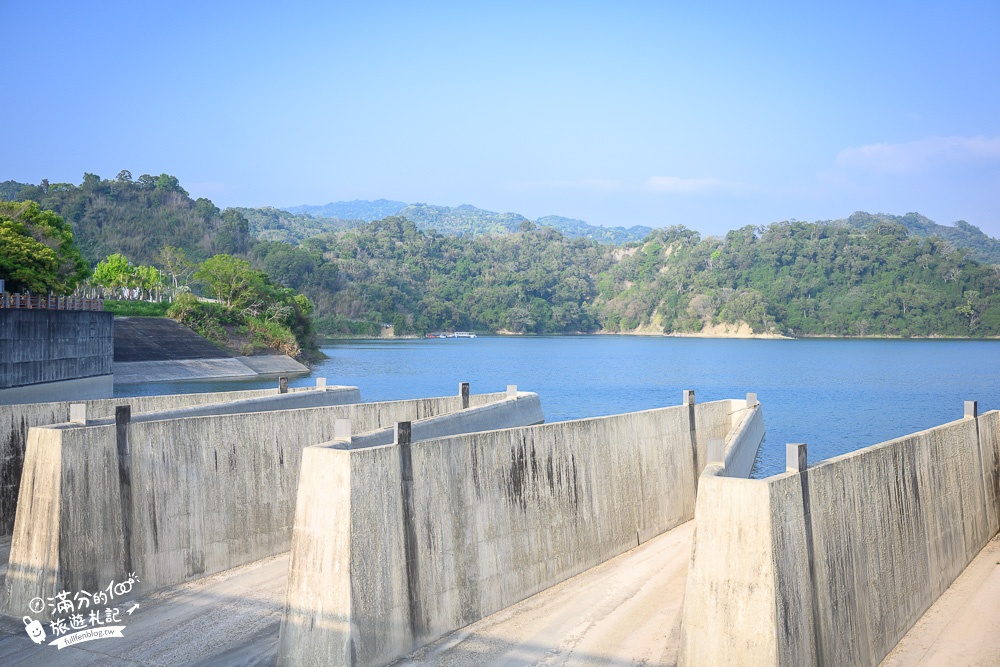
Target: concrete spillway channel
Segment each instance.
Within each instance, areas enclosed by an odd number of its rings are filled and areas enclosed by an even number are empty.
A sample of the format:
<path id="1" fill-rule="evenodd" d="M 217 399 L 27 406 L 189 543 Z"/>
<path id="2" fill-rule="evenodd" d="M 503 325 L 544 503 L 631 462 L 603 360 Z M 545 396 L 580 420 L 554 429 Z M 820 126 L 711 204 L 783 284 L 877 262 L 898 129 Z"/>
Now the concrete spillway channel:
<path id="1" fill-rule="evenodd" d="M 807 466 L 805 445 L 789 445 L 787 473 L 760 480 L 729 480 L 708 469 L 701 479 L 696 517 L 698 531 L 686 587 L 680 665 L 852 666 L 878 664 L 999 531 L 1000 503 L 1000 411 L 979 415 L 975 402 L 968 401 L 963 419 Z M 952 655 L 938 664 L 989 664 Z"/>
<path id="2" fill-rule="evenodd" d="M 393 444 L 382 445 L 388 425 L 409 420 L 410 439 L 414 500 L 420 497 L 426 471 L 421 437 L 448 437 L 467 429 L 509 426 L 516 419 L 528 424 L 542 421 L 538 396 L 512 389 L 500 394 L 359 405 L 322 408 L 227 415 L 153 417 L 35 429 L 30 432 L 24 482 L 4 592 L 7 611 L 18 615 L 36 599 L 57 598 L 61 590 L 99 590 L 100 581 L 137 575 L 132 594 L 159 609 L 168 608 L 177 582 L 225 577 L 223 570 L 288 549 L 293 515 L 285 501 L 296 497 L 278 477 L 266 478 L 274 484 L 261 484 L 261 475 L 282 467 L 298 469 L 298 461 L 292 461 L 294 432 L 309 431 L 302 443 L 328 442 L 313 449 L 334 451 L 349 457 L 395 453 L 397 479 L 402 472 L 398 428 L 390 428 Z M 678 422 L 684 471 L 694 481 L 693 470 L 706 460 L 709 438 L 732 429 L 728 402 L 671 409 L 685 418 Z M 516 498 L 525 510 L 540 472 L 523 442 L 506 466 L 508 498 Z M 151 651 L 148 641 L 171 634 L 167 627 L 144 628 L 145 647 L 104 642 L 96 655 L 112 656 L 117 645 L 143 663 L 156 664 L 156 653 L 171 653 L 164 644 Z M 546 473 L 552 483 L 572 489 L 580 506 L 589 470 L 573 470 L 573 453 L 567 461 L 553 461 Z M 591 429 L 606 426 L 608 417 L 568 427 L 587 441 Z M 657 527 L 634 524 L 627 545 L 647 538 Z M 127 454 L 129 502 L 123 501 L 122 452 Z M 356 434 L 347 445 L 339 419 L 349 419 Z M 274 535 L 280 531 L 273 506 L 285 517 L 284 545 Z M 300 507 L 317 490 L 314 486 L 298 494 Z M 175 618 L 197 601 L 188 600 L 168 616 Z M 387 502 L 403 493 L 402 482 L 396 490 L 385 489 Z M 0 651 L 0 655 L 26 657 L 25 650 Z M 493 469 L 486 456 L 477 476 Z M 303 476 L 313 467 L 305 457 L 302 464 Z M 452 420 L 441 416 L 449 410 L 459 410 Z M 289 443 L 283 451 L 272 451 L 274 444 Z M 714 405 L 718 424 L 710 425 Z M 48 608 L 36 615 L 51 618 Z M 639 429 L 647 439 L 657 434 Z M 123 450 L 122 431 L 129 441 Z"/>
<path id="3" fill-rule="evenodd" d="M 694 404 L 585 420 L 496 429 L 500 419 L 541 420 L 537 395 L 514 393 L 236 414 L 124 420 L 31 429 L 5 592 L 12 617 L 0 618 L 0 665 L 89 665 L 278 664 L 383 665 L 403 658 L 406 664 L 632 664 L 733 665 L 877 665 L 911 628 L 941 634 L 939 619 L 923 616 L 934 602 L 981 604 L 968 586 L 993 586 L 1000 503 L 1000 411 L 980 415 L 971 402 L 963 419 L 809 466 L 802 446 L 791 446 L 787 473 L 758 481 L 746 479 L 763 435 L 762 411 L 754 398 Z M 124 637 L 56 650 L 31 643 L 23 616 L 36 619 L 30 596 L 47 598 L 126 576 L 127 556 L 139 580 L 124 601 L 141 604 L 133 617 L 123 618 Z M 960 655 L 935 645 L 938 664 L 964 664 Z M 130 496 L 123 502 L 122 453 L 128 454 Z M 915 651 L 901 643 L 890 664 L 906 664 Z M 996 641 L 978 655 L 1000 656 Z M 956 617 L 977 619 L 975 612 L 951 610 Z"/>
<path id="4" fill-rule="evenodd" d="M 343 439 L 305 449 L 277 662 L 282 665 L 385 665 L 442 636 L 514 604 L 633 548 L 693 518 L 700 471 L 711 462 L 723 474 L 748 475 L 764 432 L 761 409 L 755 398 L 695 404 L 691 395 L 685 405 L 605 417 L 412 441 L 416 428 L 399 430 L 394 442 L 358 449 Z"/>
<path id="5" fill-rule="evenodd" d="M 104 584 L 135 575 L 129 592 L 135 597 L 289 551 L 302 448 L 334 438 L 337 422 L 348 419 L 363 435 L 398 423 L 461 413 L 453 428 L 475 424 L 485 410 L 499 427 L 543 421 L 538 395 L 523 392 L 469 395 L 467 387 L 456 396 L 375 403 L 344 403 L 344 398 L 357 401 L 357 388 L 328 388 L 192 408 L 134 415 L 119 406 L 116 419 L 90 419 L 29 430 L 21 488 L 3 593 L 5 612 L 20 619 L 23 615 L 52 620 L 53 608 L 32 609 L 33 601 L 51 599 L 61 591 L 99 591 Z M 328 406 L 284 408 L 304 401 L 313 404 L 326 399 Z M 507 410 L 492 409 L 500 402 Z"/>

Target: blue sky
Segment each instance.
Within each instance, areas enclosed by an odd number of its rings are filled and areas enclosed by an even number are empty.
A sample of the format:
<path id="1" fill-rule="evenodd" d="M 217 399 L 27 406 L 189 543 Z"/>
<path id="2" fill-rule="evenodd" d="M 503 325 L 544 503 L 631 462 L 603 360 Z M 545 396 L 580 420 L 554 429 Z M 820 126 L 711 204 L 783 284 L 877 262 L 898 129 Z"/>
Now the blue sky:
<path id="1" fill-rule="evenodd" d="M 172 173 L 194 197 L 207 196 L 221 206 L 320 204 L 335 200 L 384 198 L 455 206 L 463 203 L 535 217 L 554 213 L 606 225 L 686 225 L 705 233 L 793 218 L 808 220 L 844 217 L 857 210 L 901 214 L 916 210 L 943 224 L 963 219 L 1000 235 L 1000 2 L 977 3 L 766 3 L 659 2 L 655 3 L 478 3 L 0 2 L 6 96 L 1 108 L 0 180 L 81 182 L 85 170 L 109 178 L 124 168 L 140 173 Z"/>

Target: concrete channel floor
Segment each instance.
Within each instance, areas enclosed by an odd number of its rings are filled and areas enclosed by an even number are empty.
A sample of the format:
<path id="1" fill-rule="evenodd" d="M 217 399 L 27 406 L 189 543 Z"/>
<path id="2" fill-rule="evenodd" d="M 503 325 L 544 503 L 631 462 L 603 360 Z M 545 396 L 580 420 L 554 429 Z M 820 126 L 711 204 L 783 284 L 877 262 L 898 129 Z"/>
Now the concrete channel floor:
<path id="1" fill-rule="evenodd" d="M 125 666 L 176 667 L 186 665 L 272 665 L 276 663 L 277 643 L 285 593 L 289 557 L 287 553 L 142 597 L 138 601 L 141 607 L 124 620 L 123 638 L 100 639 L 61 649 L 31 643 L 20 619 L 0 615 L 0 665 L 6 666 Z M 10 545 L 0 545 L 5 570 Z"/>
<path id="2" fill-rule="evenodd" d="M 684 585 L 690 554 L 694 522 L 688 522 L 630 551 L 511 607 L 449 635 L 400 661 L 397 665 L 674 665 L 679 647 L 679 624 Z M 140 608 L 125 622 L 124 638 L 96 640 L 59 650 L 50 646 L 37 646 L 28 639 L 21 620 L 0 615 L 0 666 L 87 666 L 274 665 L 287 576 L 288 553 L 139 598 Z M 6 566 L 9 544 L 0 544 L 0 561 Z"/>
<path id="3" fill-rule="evenodd" d="M 881 663 L 881 667 L 929 667 L 943 665 L 970 667 L 994 667 L 1000 664 L 1000 536 L 995 536 L 945 592 L 928 610 Z"/>
<path id="4" fill-rule="evenodd" d="M 508 608 L 450 634 L 397 662 L 394 667 L 520 666 L 525 665 L 553 666 L 620 667 L 639 665 L 647 667 L 676 665 L 679 650 L 681 609 L 694 532 L 694 521 L 689 521 L 609 561 Z"/>
<path id="5" fill-rule="evenodd" d="M 639 547 L 515 605 L 450 634 L 397 662 L 396 667 L 425 667 L 556 665 L 672 667 L 676 665 L 679 645 L 680 615 L 695 523 L 689 521 Z M 31 643 L 20 620 L 0 615 L 0 666 L 85 666 L 274 665 L 287 576 L 288 553 L 139 598 L 140 608 L 125 623 L 124 638 L 97 640 L 60 650 Z M 1000 666 L 1000 536 L 994 538 L 882 663 L 882 667 L 901 667 L 941 665 Z M 0 542 L 0 577 L 5 573 L 10 541 Z"/>

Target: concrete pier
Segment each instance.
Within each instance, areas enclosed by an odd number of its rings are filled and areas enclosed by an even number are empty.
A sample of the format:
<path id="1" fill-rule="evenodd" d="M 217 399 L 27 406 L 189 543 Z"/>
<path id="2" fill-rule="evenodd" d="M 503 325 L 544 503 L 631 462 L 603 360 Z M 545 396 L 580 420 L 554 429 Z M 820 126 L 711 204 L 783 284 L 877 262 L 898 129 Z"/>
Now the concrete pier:
<path id="1" fill-rule="evenodd" d="M 360 393 L 356 387 L 324 386 L 325 394 L 302 394 L 312 388 L 292 388 L 292 396 L 275 400 L 278 396 L 278 388 L 256 390 L 100 399 L 92 400 L 0 405 L 0 538 L 12 533 L 24 461 L 28 431 L 31 427 L 75 421 L 72 415 L 73 405 L 82 406 L 83 414 L 95 424 L 113 417 L 118 406 L 128 404 L 132 409 L 133 419 L 143 420 L 146 414 L 201 406 L 200 411 L 187 414 L 221 414 L 226 412 L 255 411 L 361 402 Z"/>
<path id="2" fill-rule="evenodd" d="M 334 438 L 337 419 L 348 419 L 361 431 L 378 430 L 396 422 L 431 417 L 461 409 L 461 395 L 428 399 L 223 414 L 204 414 L 211 406 L 119 419 L 117 423 L 99 420 L 30 429 L 5 591 L 5 612 L 21 616 L 32 598 L 53 596 L 57 588 L 87 590 L 130 571 L 141 573 L 140 592 L 148 592 L 284 552 L 289 548 L 302 449 Z M 506 399 L 506 393 L 470 395 L 473 408 Z M 330 386 L 325 391 L 292 393 L 249 401 L 297 400 L 310 394 L 334 393 Z"/>
<path id="3" fill-rule="evenodd" d="M 697 475 L 706 465 L 709 440 L 725 438 L 724 458 L 734 469 L 715 463 L 716 474 L 747 474 L 764 431 L 760 407 L 743 400 L 727 400 L 591 419 L 409 442 L 399 435 L 394 444 L 357 449 L 317 446 L 304 451 L 292 546 L 288 593 L 279 649 L 279 665 L 384 665 L 450 631 L 484 617 L 622 553 L 693 517 Z"/>
<path id="4" fill-rule="evenodd" d="M 1000 411 L 979 415 L 975 405 L 966 404 L 964 419 L 807 466 L 805 445 L 789 445 L 789 472 L 763 480 L 734 480 L 703 474 L 696 513 L 697 533 L 685 598 L 680 665 L 830 665 L 877 665 L 998 531 L 1000 448 Z"/>

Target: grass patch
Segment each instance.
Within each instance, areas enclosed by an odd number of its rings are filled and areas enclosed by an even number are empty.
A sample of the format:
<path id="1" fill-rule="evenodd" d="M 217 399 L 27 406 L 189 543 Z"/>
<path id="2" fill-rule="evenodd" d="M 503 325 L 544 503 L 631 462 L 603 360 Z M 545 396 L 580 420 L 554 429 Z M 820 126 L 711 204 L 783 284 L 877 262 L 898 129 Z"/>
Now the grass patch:
<path id="1" fill-rule="evenodd" d="M 121 300 L 104 300 L 104 310 L 120 317 L 167 317 L 167 312 L 171 304 L 168 302 L 156 302 Z"/>

